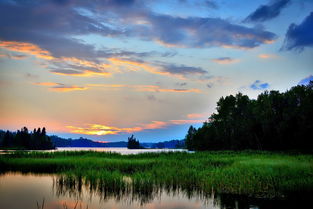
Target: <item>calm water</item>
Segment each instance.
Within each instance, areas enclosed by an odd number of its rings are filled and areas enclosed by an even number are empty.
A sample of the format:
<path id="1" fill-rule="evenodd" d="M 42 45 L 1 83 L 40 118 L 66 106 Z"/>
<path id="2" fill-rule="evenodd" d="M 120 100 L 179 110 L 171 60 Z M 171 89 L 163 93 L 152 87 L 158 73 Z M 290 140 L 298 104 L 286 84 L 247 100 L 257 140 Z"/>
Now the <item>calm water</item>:
<path id="1" fill-rule="evenodd" d="M 37 152 L 49 152 L 68 151 L 88 151 L 107 152 L 114 152 L 119 153 L 124 155 L 131 154 L 135 154 L 151 152 L 192 152 L 185 149 L 138 149 L 118 148 L 107 148 L 89 147 L 60 147 L 55 150 L 43 150 L 45 151 L 39 150 L 34 150 Z M 0 154 L 3 154 L 9 152 L 11 151 L 4 150 L 0 150 Z M 33 150 L 29 150 L 27 151 L 31 151 Z"/>
<path id="2" fill-rule="evenodd" d="M 205 196 L 197 193 L 178 191 L 173 191 L 161 189 L 157 189 L 149 192 L 144 192 L 136 190 L 130 191 L 117 191 L 113 189 L 103 190 L 99 188 L 94 188 L 90 185 L 85 185 L 81 182 L 73 182 L 65 184 L 61 177 L 56 175 L 41 175 L 29 174 L 25 175 L 18 173 L 8 173 L 0 175 L 0 209 L 37 209 L 37 200 L 40 206 L 44 198 L 44 209 L 64 209 L 66 204 L 68 209 L 73 209 L 77 203 L 77 209 L 86 209 L 87 207 L 90 209 L 132 209 L 136 208 L 149 209 L 205 209 L 203 208 L 212 209 L 233 208 L 244 209 L 248 208 L 259 209 L 269 209 L 284 208 L 288 209 L 295 208 L 312 208 L 312 201 L 307 199 L 302 199 L 293 198 L 285 200 L 250 199 L 246 197 L 221 195 L 220 196 L 214 195 Z"/>
<path id="3" fill-rule="evenodd" d="M 88 151 L 88 150 L 100 152 L 114 152 L 122 154 L 136 154 L 150 152 L 186 152 L 189 150 L 183 149 L 137 149 L 119 148 L 100 148 L 94 147 L 96 148 L 88 147 L 67 147 L 63 148 L 59 147 L 56 151 Z"/>

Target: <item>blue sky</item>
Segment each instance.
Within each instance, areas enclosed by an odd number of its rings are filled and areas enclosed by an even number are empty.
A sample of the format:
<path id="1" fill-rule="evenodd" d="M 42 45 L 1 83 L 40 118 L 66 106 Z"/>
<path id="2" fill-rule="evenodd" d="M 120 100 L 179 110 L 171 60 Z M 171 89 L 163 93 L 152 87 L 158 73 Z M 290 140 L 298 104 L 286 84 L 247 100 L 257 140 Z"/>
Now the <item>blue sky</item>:
<path id="1" fill-rule="evenodd" d="M 189 125 L 199 126 L 215 111 L 216 103 L 220 97 L 241 92 L 254 98 L 264 90 L 275 90 L 284 91 L 295 85 L 304 83 L 312 79 L 313 13 L 313 2 L 309 0 L 259 0 L 253 1 L 223 0 L 201 0 L 197 1 L 179 0 L 166 1 L 162 0 L 116 0 L 96 1 L 72 0 L 26 1 L 0 0 L 0 124 L 1 129 L 15 130 L 25 126 L 32 128 L 45 126 L 49 133 L 71 138 L 84 137 L 106 141 L 115 141 L 126 140 L 129 135 L 134 134 L 141 142 L 160 141 L 184 138 Z"/>

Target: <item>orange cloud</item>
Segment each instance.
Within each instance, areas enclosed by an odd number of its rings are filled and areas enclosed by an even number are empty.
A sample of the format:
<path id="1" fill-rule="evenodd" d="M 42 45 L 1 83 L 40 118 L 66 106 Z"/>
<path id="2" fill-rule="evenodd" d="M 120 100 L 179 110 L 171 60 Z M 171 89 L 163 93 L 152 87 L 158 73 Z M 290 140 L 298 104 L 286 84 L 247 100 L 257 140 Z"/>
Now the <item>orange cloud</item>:
<path id="1" fill-rule="evenodd" d="M 188 114 L 187 117 L 187 118 L 192 119 L 197 118 L 201 118 L 205 117 L 205 114 L 204 114 L 190 113 L 192 114 Z"/>
<path id="2" fill-rule="evenodd" d="M 0 41 L 0 47 L 10 51 L 12 51 L 29 54 L 39 58 L 47 60 L 51 60 L 55 58 L 50 54 L 50 52 L 49 51 L 42 49 L 36 45 L 34 44 L 24 42 L 6 41 Z"/>
<path id="3" fill-rule="evenodd" d="M 66 85 L 61 83 L 47 82 L 40 82 L 36 83 L 32 83 L 35 85 L 46 86 L 50 86 L 49 90 L 51 91 L 60 92 L 65 92 L 81 90 L 85 90 L 89 89 L 86 87 L 82 87 L 74 85 Z"/>
<path id="4" fill-rule="evenodd" d="M 277 55 L 273 54 L 260 54 L 258 57 L 262 59 L 276 58 L 277 58 Z"/>
<path id="5" fill-rule="evenodd" d="M 51 71 L 53 74 L 67 76 L 73 76 L 84 77 L 101 76 L 109 76 L 112 74 L 108 72 L 96 72 L 88 70 L 84 70 L 82 71 L 76 71 L 76 73 L 68 73 L 60 71 L 59 72 L 57 71 Z"/>
<path id="6" fill-rule="evenodd" d="M 201 123 L 205 120 L 197 120 L 171 120 L 167 122 L 161 121 L 152 121 L 151 123 L 145 124 L 139 124 L 138 126 L 127 128 L 121 128 L 117 127 L 98 124 L 87 124 L 87 127 L 66 126 L 70 131 L 72 133 L 88 135 L 114 135 L 124 133 L 130 133 L 139 132 L 145 130 L 161 129 L 166 127 L 170 125 L 193 124 L 191 123 Z"/>
<path id="7" fill-rule="evenodd" d="M 142 62 L 135 61 L 131 60 L 127 60 L 116 58 L 108 58 L 108 59 L 113 65 L 118 66 L 124 66 L 128 69 L 135 71 L 142 69 L 150 73 L 166 76 L 169 76 L 184 80 L 186 78 L 182 75 L 176 74 L 170 74 L 172 73 L 162 71 L 162 69 L 158 67 L 152 66 L 146 63 Z"/>
<path id="8" fill-rule="evenodd" d="M 166 127 L 167 123 L 166 122 L 158 121 L 152 121 L 151 123 L 147 124 L 142 124 L 139 126 L 127 128 L 122 128 L 97 124 L 88 124 L 87 127 L 84 127 L 66 126 L 66 128 L 70 129 L 70 132 L 73 133 L 89 135 L 114 135 L 122 133 L 130 133 L 137 132 L 149 129 L 158 129 Z"/>
<path id="9" fill-rule="evenodd" d="M 60 92 L 64 92 L 75 91 L 79 90 L 80 91 L 89 89 L 87 87 L 83 87 L 75 86 L 76 85 L 72 86 L 64 86 L 60 85 L 62 86 L 56 86 L 48 89 L 51 91 Z"/>
<path id="10" fill-rule="evenodd" d="M 75 73 L 67 73 L 64 71 L 52 71 L 52 73 L 60 75 L 81 76 L 87 77 L 96 76 L 108 76 L 112 74 L 105 70 L 111 65 L 104 63 L 98 63 L 86 60 L 73 57 L 62 57 L 58 58 L 51 55 L 50 51 L 45 50 L 34 44 L 25 42 L 5 41 L 0 41 L 0 48 L 3 48 L 7 50 L 26 54 L 34 56 L 41 59 L 52 61 L 55 63 L 63 63 L 75 66 L 82 68 L 86 68 L 85 70 L 80 70 Z M 22 55 L 1 55 L 0 57 L 6 57 L 14 59 L 22 59 L 26 57 Z M 91 68 L 91 70 L 87 68 Z"/>
<path id="11" fill-rule="evenodd" d="M 202 123 L 205 121 L 203 119 L 198 119 L 200 120 L 170 120 L 170 123 L 173 124 L 177 125 L 184 124 L 200 123 Z"/>

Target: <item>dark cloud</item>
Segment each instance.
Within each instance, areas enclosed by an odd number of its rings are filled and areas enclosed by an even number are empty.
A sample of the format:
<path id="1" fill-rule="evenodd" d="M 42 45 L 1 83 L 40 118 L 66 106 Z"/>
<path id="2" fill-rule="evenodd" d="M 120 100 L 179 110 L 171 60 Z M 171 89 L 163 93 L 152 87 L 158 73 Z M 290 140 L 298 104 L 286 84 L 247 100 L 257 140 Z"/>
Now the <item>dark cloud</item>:
<path id="1" fill-rule="evenodd" d="M 254 90 L 263 90 L 269 88 L 269 84 L 267 83 L 263 83 L 259 80 L 256 80 L 252 85 L 251 83 L 250 88 Z"/>
<path id="2" fill-rule="evenodd" d="M 258 8 L 245 19 L 246 22 L 263 22 L 274 18 L 278 16 L 283 8 L 287 6 L 290 2 L 290 0 L 274 0 L 273 2 L 268 5 L 262 5 Z"/>
<path id="3" fill-rule="evenodd" d="M 194 17 L 184 18 L 165 15 L 150 14 L 145 17 L 147 22 L 149 22 L 151 27 L 147 28 L 141 33 L 137 33 L 136 35 L 141 36 L 150 37 L 150 39 L 157 40 L 162 44 L 167 46 L 182 47 L 196 47 L 203 48 L 217 46 L 239 48 L 253 48 L 265 43 L 268 43 L 276 39 L 276 35 L 260 28 L 252 28 L 230 23 L 229 21 L 218 18 L 206 18 Z M 171 28 L 171 30 L 167 29 Z"/>
<path id="4" fill-rule="evenodd" d="M 294 24 L 291 24 L 288 29 L 285 39 L 284 44 L 282 48 L 286 50 L 290 50 L 294 49 L 296 50 L 300 50 L 300 51 L 304 49 L 304 47 L 312 47 L 313 45 L 313 12 L 311 12 L 303 21 L 303 22 L 298 25 Z"/>
<path id="5" fill-rule="evenodd" d="M 85 1 L 81 0 L 73 1 L 69 0 L 41 1 L 0 1 L 0 39 L 5 40 L 28 42 L 36 44 L 52 53 L 55 57 L 66 56 L 72 56 L 84 58 L 90 58 L 100 56 L 106 57 L 108 52 L 98 51 L 91 45 L 87 44 L 75 37 L 86 35 L 94 34 L 107 37 L 136 37 L 144 40 L 155 41 L 167 46 L 186 47 L 210 47 L 217 46 L 241 48 L 253 48 L 275 39 L 277 35 L 259 28 L 251 28 L 231 23 L 227 20 L 219 19 L 221 18 L 177 17 L 153 13 L 148 7 L 145 7 L 145 1 L 135 1 L 112 0 L 100 1 Z M 147 55 L 138 53 L 134 56 L 145 56 Z M 171 56 L 171 53 L 165 53 L 164 56 Z"/>
<path id="6" fill-rule="evenodd" d="M 307 85 L 311 82 L 309 81 L 313 81 L 313 75 L 309 75 L 309 76 L 301 80 L 298 84 L 299 85 Z"/>

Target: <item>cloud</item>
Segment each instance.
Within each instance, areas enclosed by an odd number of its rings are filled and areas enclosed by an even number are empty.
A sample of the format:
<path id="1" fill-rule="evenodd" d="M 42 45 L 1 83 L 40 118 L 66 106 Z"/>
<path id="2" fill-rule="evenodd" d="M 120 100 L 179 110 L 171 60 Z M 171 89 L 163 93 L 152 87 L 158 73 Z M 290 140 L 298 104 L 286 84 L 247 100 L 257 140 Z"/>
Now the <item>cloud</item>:
<path id="1" fill-rule="evenodd" d="M 46 60 L 49 64 L 48 68 L 53 69 L 49 72 L 60 75 L 83 76 L 87 77 L 92 76 L 109 76 L 112 74 L 105 70 L 110 66 L 105 63 L 97 63 L 97 61 L 91 61 L 74 57 L 56 57 L 52 56 L 50 52 L 41 48 L 34 44 L 24 42 L 0 41 L 0 48 L 7 50 L 27 54 L 25 55 L 4 55 L 4 56 L 15 59 L 20 59 L 26 57 L 26 55 L 30 55 L 40 59 Z"/>
<path id="2" fill-rule="evenodd" d="M 29 43 L 20 42 L 12 41 L 0 41 L 0 47 L 7 50 L 16 52 L 25 53 L 43 59 L 50 60 L 55 58 L 51 56 L 50 52 L 47 51 L 42 49 L 36 45 Z"/>
<path id="3" fill-rule="evenodd" d="M 160 92 L 179 93 L 201 93 L 201 90 L 196 88 L 188 89 L 177 89 L 161 88 L 160 86 L 156 85 L 135 85 L 117 84 L 90 84 L 87 86 L 92 87 L 100 87 L 112 89 L 117 89 L 122 88 L 131 89 L 138 92 Z"/>
<path id="4" fill-rule="evenodd" d="M 74 85 L 66 85 L 61 83 L 47 82 L 40 82 L 36 83 L 32 83 L 35 85 L 43 86 L 47 86 L 51 87 L 49 89 L 50 91 L 61 92 L 78 91 L 86 90 L 88 89 L 87 87 L 83 87 Z"/>
<path id="5" fill-rule="evenodd" d="M 235 59 L 228 57 L 222 57 L 218 58 L 212 59 L 213 62 L 220 64 L 228 64 L 235 63 L 239 62 L 239 59 Z"/>
<path id="6" fill-rule="evenodd" d="M 49 90 L 57 92 L 62 92 L 77 91 L 87 90 L 87 87 L 74 86 L 60 85 L 61 86 L 56 86 L 49 88 Z"/>
<path id="7" fill-rule="evenodd" d="M 182 65 L 168 64 L 161 64 L 159 65 L 163 68 L 162 72 L 168 73 L 172 75 L 179 75 L 185 77 L 189 75 L 203 75 L 208 73 L 207 71 L 199 67 L 194 67 Z"/>
<path id="8" fill-rule="evenodd" d="M 203 48 L 219 46 L 224 47 L 230 47 L 244 49 L 254 48 L 262 44 L 270 43 L 276 39 L 276 35 L 268 31 L 258 28 L 251 28 L 232 23 L 228 20 L 217 18 L 185 17 L 172 16 L 163 14 L 158 14 L 150 10 L 146 1 L 130 1 L 126 4 L 116 1 L 96 1 L 88 2 L 80 0 L 76 1 L 70 1 L 66 4 L 56 4 L 51 1 L 12 1 L 0 1 L 0 26 L 2 30 L 0 36 L 1 40 L 12 41 L 27 42 L 35 44 L 51 52 L 53 56 L 58 57 L 64 56 L 69 57 L 87 58 L 91 59 L 95 57 L 110 56 L 110 52 L 103 50 L 96 50 L 94 46 L 89 45 L 74 37 L 89 35 L 96 35 L 106 37 L 117 37 L 124 38 L 133 37 L 148 41 L 152 41 L 169 46 L 178 47 L 194 47 Z M 135 56 L 146 56 L 146 54 L 127 53 L 128 55 Z M 207 1 L 207 5 L 213 5 L 211 1 Z M 125 50 L 124 55 L 127 54 Z"/>
<path id="9" fill-rule="evenodd" d="M 151 123 L 145 124 L 141 124 L 137 126 L 128 128 L 121 128 L 113 126 L 110 126 L 98 124 L 87 124 L 87 127 L 66 126 L 66 128 L 70 129 L 70 132 L 73 133 L 91 135 L 114 135 L 124 133 L 130 133 L 139 132 L 144 130 L 159 129 L 164 128 L 168 125 L 167 124 L 166 122 L 158 121 L 152 121 Z"/>
<path id="10" fill-rule="evenodd" d="M 187 118 L 191 119 L 198 118 L 202 118 L 208 115 L 205 114 L 193 113 L 190 114 L 189 115 L 188 113 Z"/>
<path id="11" fill-rule="evenodd" d="M 245 19 L 245 22 L 262 22 L 273 19 L 274 18 L 278 16 L 283 8 L 285 8 L 290 2 L 290 0 L 274 0 L 268 5 L 262 5 L 259 7 Z"/>
<path id="12" fill-rule="evenodd" d="M 194 67 L 182 65 L 178 65 L 174 64 L 161 62 L 147 63 L 141 60 L 124 59 L 116 58 L 108 58 L 108 60 L 112 65 L 124 67 L 129 70 L 136 71 L 142 69 L 148 72 L 165 76 L 170 76 L 175 77 L 180 79 L 184 79 L 189 76 L 194 76 L 196 75 L 201 76 L 206 75 L 209 73 L 207 71 L 199 67 Z"/>
<path id="13" fill-rule="evenodd" d="M 299 85 L 307 85 L 311 82 L 309 81 L 313 81 L 313 75 L 309 75 L 309 76 L 301 80 L 298 84 Z"/>
<path id="14" fill-rule="evenodd" d="M 263 83 L 259 80 L 256 80 L 252 85 L 251 83 L 250 88 L 254 90 L 263 90 L 269 88 L 269 84 L 267 83 Z"/>
<path id="15" fill-rule="evenodd" d="M 303 21 L 303 22 L 298 25 L 294 24 L 294 23 L 290 25 L 287 31 L 285 38 L 284 44 L 282 48 L 282 49 L 289 50 L 297 50 L 301 51 L 306 47 L 313 47 L 313 29 L 312 31 L 313 25 L 313 12 L 311 12 Z"/>
<path id="16" fill-rule="evenodd" d="M 274 54 L 259 54 L 258 57 L 262 59 L 266 59 L 277 58 L 278 56 Z"/>
<path id="17" fill-rule="evenodd" d="M 114 126 L 111 126 L 99 124 L 86 124 L 85 127 L 70 126 L 66 126 L 66 128 L 68 128 L 71 133 L 90 135 L 114 135 L 126 133 L 131 133 L 140 132 L 146 130 L 162 129 L 167 127 L 171 125 L 192 124 L 193 123 L 201 123 L 204 121 L 202 120 L 171 120 L 166 122 L 162 121 L 152 121 L 151 123 L 143 124 L 138 124 L 137 126 L 131 127 L 122 128 Z"/>
<path id="18" fill-rule="evenodd" d="M 231 23 L 226 20 L 218 18 L 210 18 L 190 17 L 186 18 L 163 15 L 150 14 L 149 16 L 144 17 L 150 24 L 151 31 L 147 30 L 145 32 L 145 38 L 149 38 L 168 47 L 190 47 L 205 48 L 218 46 L 223 47 L 229 47 L 243 49 L 247 49 L 254 48 L 262 44 L 270 43 L 276 39 L 276 35 L 270 32 L 257 28 L 251 28 Z M 167 29 L 171 27 L 171 31 Z"/>
<path id="19" fill-rule="evenodd" d="M 203 123 L 204 121 L 203 119 L 197 120 L 191 120 L 187 119 L 189 120 L 170 120 L 170 123 L 175 125 L 186 124 Z"/>
<path id="20" fill-rule="evenodd" d="M 19 54 L 1 53 L 0 54 L 0 58 L 6 58 L 10 59 L 19 60 L 26 59 L 28 56 L 27 55 Z"/>

